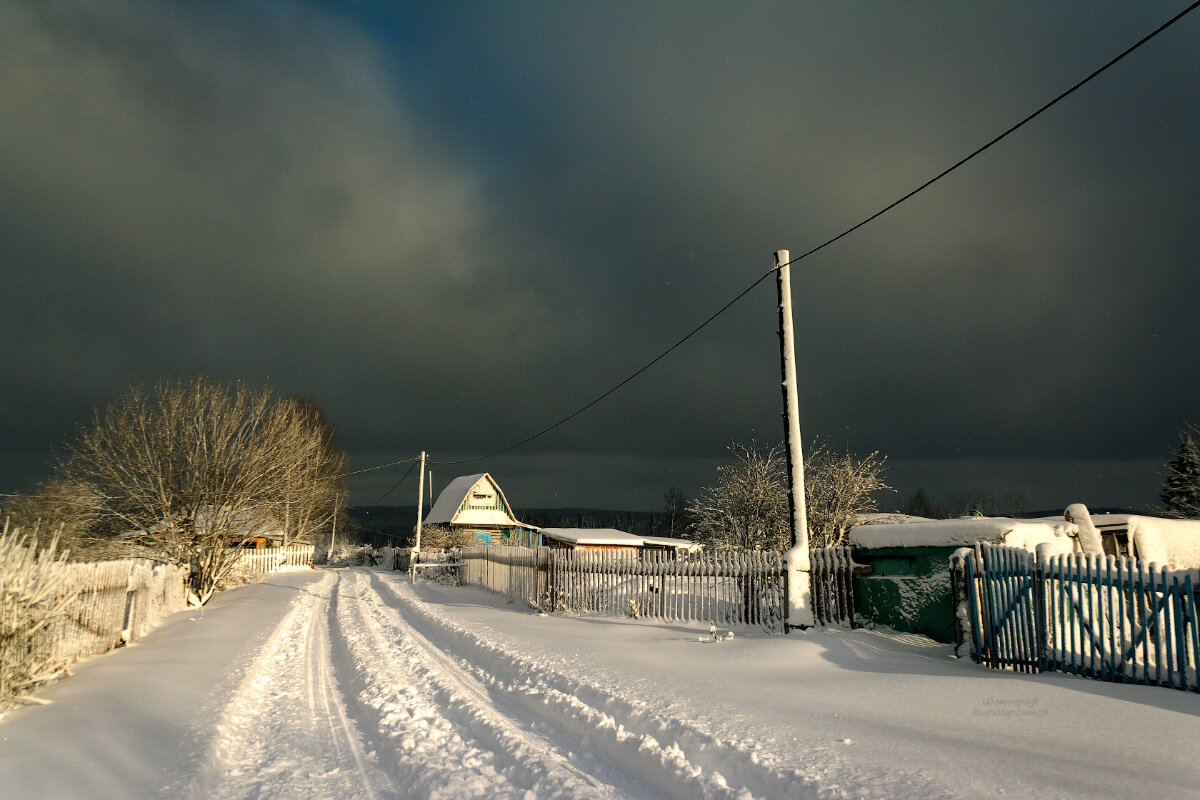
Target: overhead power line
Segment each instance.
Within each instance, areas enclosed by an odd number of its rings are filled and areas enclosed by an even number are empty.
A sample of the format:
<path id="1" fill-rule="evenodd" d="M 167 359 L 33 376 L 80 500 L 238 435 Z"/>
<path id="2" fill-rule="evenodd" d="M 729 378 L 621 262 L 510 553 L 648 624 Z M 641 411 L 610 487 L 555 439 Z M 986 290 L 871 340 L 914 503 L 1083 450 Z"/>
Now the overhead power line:
<path id="1" fill-rule="evenodd" d="M 941 172 L 878 211 L 823 243 L 795 257 L 788 263 L 793 264 L 810 256 L 845 237 L 881 216 L 951 173 L 1022 127 L 1079 89 L 1161 33 L 1200 6 L 1200 0 L 1196 1 L 1078 82 L 1003 132 Z"/>
<path id="2" fill-rule="evenodd" d="M 362 469 L 352 471 L 345 473 L 346 477 L 372 471 L 384 469 L 394 466 L 419 460 L 419 457 L 411 457 L 411 458 L 395 461 Z"/>
<path id="3" fill-rule="evenodd" d="M 374 502 L 375 506 L 393 492 L 412 472 L 416 465 L 416 459 L 409 459 L 413 461 L 408 470 L 385 492 Z"/>
<path id="4" fill-rule="evenodd" d="M 480 456 L 456 461 L 432 462 L 441 466 L 447 466 L 471 463 L 493 457 L 517 448 L 542 436 L 583 413 L 620 389 L 656 364 L 695 335 L 741 299 L 775 271 L 771 269 L 690 332 L 629 376 L 574 412 L 566 416 L 536 433 L 499 450 Z"/>
<path id="5" fill-rule="evenodd" d="M 916 195 L 984 152 L 1066 98 L 1166 30 L 1200 6 L 1200 0 L 1197 0 L 1066 90 L 955 163 L 894 201 L 833 237 L 791 259 L 788 264 L 794 264 L 848 236 Z M 772 268 L 687 334 L 627 377 L 575 411 L 552 424 L 527 437 L 507 446 L 483 455 L 454 461 L 430 462 L 441 466 L 452 466 L 472 463 L 497 456 L 522 446 L 541 437 L 587 411 L 648 370 L 715 320 L 776 271 Z"/>

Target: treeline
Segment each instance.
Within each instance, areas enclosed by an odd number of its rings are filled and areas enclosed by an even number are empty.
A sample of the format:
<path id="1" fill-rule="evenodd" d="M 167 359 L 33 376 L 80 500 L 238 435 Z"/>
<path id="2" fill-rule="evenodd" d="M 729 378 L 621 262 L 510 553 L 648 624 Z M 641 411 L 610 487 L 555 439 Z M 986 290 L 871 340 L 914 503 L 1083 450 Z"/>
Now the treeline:
<path id="1" fill-rule="evenodd" d="M 1031 512 L 1020 492 L 1007 492 L 998 494 L 981 489 L 970 492 L 957 492 L 944 499 L 931 497 L 924 488 L 918 488 L 896 510 L 904 514 L 932 519 L 953 519 L 966 516 L 1021 517 Z"/>

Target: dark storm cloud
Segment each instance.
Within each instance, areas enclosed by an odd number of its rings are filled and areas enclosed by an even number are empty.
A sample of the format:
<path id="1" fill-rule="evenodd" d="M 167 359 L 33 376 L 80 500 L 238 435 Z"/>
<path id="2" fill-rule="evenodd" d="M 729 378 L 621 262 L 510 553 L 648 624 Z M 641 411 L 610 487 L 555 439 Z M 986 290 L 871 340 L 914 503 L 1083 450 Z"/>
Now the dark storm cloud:
<path id="1" fill-rule="evenodd" d="M 1086 14 L 1058 4 L 605 4 L 369 5 L 366 13 L 295 3 L 259 7 L 166 5 L 6 6 L 0 33 L 0 257 L 5 261 L 4 369 L 24 382 L 4 400 L 5 444 L 17 452 L 41 450 L 127 380 L 200 371 L 261 381 L 324 399 L 359 467 L 428 449 L 445 461 L 504 447 L 571 412 L 656 355 L 768 269 L 774 248 L 803 252 L 911 189 L 1098 66 L 1176 10 L 1165 4 L 1109 5 Z M 1198 414 L 1195 317 L 1199 153 L 1192 142 L 1200 106 L 1200 22 L 1189 18 L 1056 109 L 902 207 L 794 269 L 805 434 L 891 456 L 899 489 L 1018 491 L 1045 503 L 1148 503 L 1177 424 Z M 608 400 L 533 444 L 491 461 L 442 470 L 493 470 L 516 504 L 656 506 L 665 487 L 706 484 L 729 438 L 775 440 L 780 430 L 773 286 L 768 281 L 682 349 Z M 355 502 L 371 502 L 399 477 L 390 470 L 357 478 Z"/>

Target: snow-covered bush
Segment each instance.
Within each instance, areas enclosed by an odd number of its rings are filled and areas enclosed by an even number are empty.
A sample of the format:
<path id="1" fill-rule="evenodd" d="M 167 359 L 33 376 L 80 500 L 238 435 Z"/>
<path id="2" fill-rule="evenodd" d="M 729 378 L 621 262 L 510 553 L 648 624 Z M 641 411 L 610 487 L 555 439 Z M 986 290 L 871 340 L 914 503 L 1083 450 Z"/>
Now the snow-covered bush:
<path id="1" fill-rule="evenodd" d="M 380 556 L 379 552 L 373 547 L 369 545 L 360 545 L 351 547 L 341 547 L 335 550 L 325 563 L 329 566 L 371 566 Z"/>
<path id="2" fill-rule="evenodd" d="M 73 594 L 67 583 L 66 573 L 59 567 L 65 560 L 65 553 L 57 552 L 57 539 L 52 539 L 48 546 L 39 551 L 36 541 L 27 539 L 15 530 L 0 535 L 0 711 L 8 707 L 35 683 L 46 669 L 49 656 L 49 642 L 39 641 L 38 633 L 60 613 Z"/>
<path id="3" fill-rule="evenodd" d="M 475 545 L 479 543 L 474 533 L 457 528 L 453 528 L 443 525 L 431 525 L 423 527 L 421 535 L 421 551 L 452 551 Z"/>

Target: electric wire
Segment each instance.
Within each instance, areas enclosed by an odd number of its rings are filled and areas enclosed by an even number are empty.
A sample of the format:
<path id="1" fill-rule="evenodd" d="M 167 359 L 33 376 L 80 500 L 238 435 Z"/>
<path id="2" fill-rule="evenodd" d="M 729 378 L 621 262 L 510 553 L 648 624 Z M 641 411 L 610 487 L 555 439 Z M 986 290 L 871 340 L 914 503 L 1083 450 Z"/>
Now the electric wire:
<path id="1" fill-rule="evenodd" d="M 406 463 L 418 461 L 420 456 L 409 458 L 391 462 L 384 464 L 347 472 L 343 474 L 346 477 L 372 471 L 384 469 Z"/>
<path id="2" fill-rule="evenodd" d="M 416 465 L 416 459 L 408 459 L 413 462 L 407 471 L 385 492 L 372 504 L 377 505 L 397 488 L 412 472 Z"/>
<path id="3" fill-rule="evenodd" d="M 768 277 L 775 273 L 773 269 L 765 273 L 744 290 L 686 335 L 633 373 L 582 407 L 536 433 L 508 446 L 490 453 L 472 458 L 454 461 L 436 461 L 432 463 L 442 466 L 449 466 L 467 464 L 493 457 L 517 448 L 546 434 L 583 413 L 617 391 L 653 366 L 687 341 L 731 307 Z"/>
<path id="4" fill-rule="evenodd" d="M 791 265 L 811 256 L 860 229 L 921 192 L 975 158 L 1072 94 L 1176 23 L 1200 6 L 1200 0 L 1196 0 L 1184 9 L 1066 90 L 949 167 L 874 213 L 833 237 L 791 259 L 786 265 Z M 575 411 L 535 433 L 507 446 L 483 455 L 461 460 L 430 462 L 441 466 L 457 466 L 481 461 L 511 451 L 543 436 L 590 409 L 645 372 L 709 325 L 777 270 L 773 267 L 690 332 L 630 375 Z"/>
<path id="5" fill-rule="evenodd" d="M 792 259 L 788 264 L 792 264 L 810 256 L 856 231 L 899 205 L 951 173 L 1022 127 L 1085 85 L 1193 11 L 1200 6 L 1200 0 L 1197 0 L 1183 10 L 1065 91 L 960 160 L 883 208 L 832 238 Z"/>

